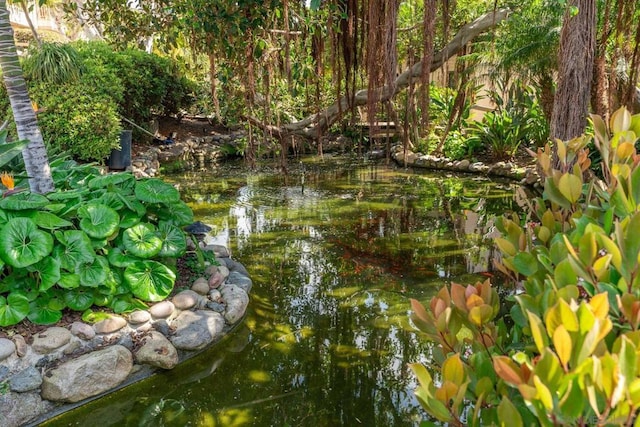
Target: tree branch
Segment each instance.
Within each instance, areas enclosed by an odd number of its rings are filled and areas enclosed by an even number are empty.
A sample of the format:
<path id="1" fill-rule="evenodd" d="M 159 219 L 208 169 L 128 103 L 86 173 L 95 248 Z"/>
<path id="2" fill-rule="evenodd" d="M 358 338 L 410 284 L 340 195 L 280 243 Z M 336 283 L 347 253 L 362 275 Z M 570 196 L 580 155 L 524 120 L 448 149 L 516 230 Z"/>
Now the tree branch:
<path id="1" fill-rule="evenodd" d="M 434 71 L 438 69 L 448 60 L 456 54 L 468 43 L 480 34 L 495 26 L 506 18 L 510 12 L 508 9 L 499 9 L 481 16 L 472 22 L 462 27 L 450 42 L 441 50 L 434 54 L 430 70 Z M 341 113 L 349 109 L 348 97 L 343 96 L 332 105 L 320 112 L 293 123 L 283 125 L 281 129 L 284 134 L 294 134 L 313 139 L 318 135 L 318 130 L 325 131 L 340 118 Z M 378 89 L 379 93 L 378 99 L 383 102 L 392 98 L 401 90 L 407 87 L 411 81 L 420 78 L 422 71 L 422 62 L 418 62 L 412 67 L 406 70 L 398 76 L 393 85 L 387 85 Z M 355 93 L 352 106 L 366 105 L 369 94 L 368 90 L 363 89 Z M 273 126 L 252 122 L 264 128 L 271 127 L 273 132 Z"/>

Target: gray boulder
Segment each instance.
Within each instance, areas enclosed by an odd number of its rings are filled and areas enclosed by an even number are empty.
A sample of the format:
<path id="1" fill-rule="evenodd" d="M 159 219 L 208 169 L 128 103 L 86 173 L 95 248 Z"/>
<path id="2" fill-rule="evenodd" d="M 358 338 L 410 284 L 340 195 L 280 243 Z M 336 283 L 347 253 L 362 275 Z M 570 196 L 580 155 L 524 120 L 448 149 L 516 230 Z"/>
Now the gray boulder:
<path id="1" fill-rule="evenodd" d="M 124 346 L 115 345 L 101 350 L 92 352 L 66 362 L 47 372 L 44 377 L 41 389 L 42 398 L 52 401 L 75 402 L 100 394 L 116 387 L 126 379 L 133 367 L 133 356 Z"/>

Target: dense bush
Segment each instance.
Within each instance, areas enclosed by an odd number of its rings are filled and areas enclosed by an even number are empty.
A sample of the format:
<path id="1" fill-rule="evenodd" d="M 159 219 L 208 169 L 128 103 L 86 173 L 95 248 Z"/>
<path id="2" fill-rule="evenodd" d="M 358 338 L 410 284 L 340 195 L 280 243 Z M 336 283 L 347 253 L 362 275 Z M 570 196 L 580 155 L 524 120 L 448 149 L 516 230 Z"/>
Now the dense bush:
<path id="1" fill-rule="evenodd" d="M 112 149 L 118 147 L 122 116 L 143 126 L 147 124 L 152 114 L 167 114 L 176 113 L 191 100 L 191 83 L 172 71 L 171 61 L 136 50 L 116 52 L 105 43 L 92 42 L 68 45 L 48 43 L 30 48 L 24 61 L 25 75 L 28 81 L 30 96 L 40 110 L 38 118 L 44 140 L 50 153 L 68 152 L 77 160 L 101 161 L 109 155 Z M 3 85 L 0 89 L 0 117 L 12 121 L 12 115 L 5 89 Z M 15 129 L 11 135 L 15 139 Z"/>
<path id="2" fill-rule="evenodd" d="M 118 101 L 118 113 L 138 124 L 146 124 L 151 118 L 153 114 L 174 114 L 187 107 L 193 102 L 193 83 L 178 74 L 170 59 L 164 58 L 135 49 L 129 49 L 122 51 L 114 51 L 107 45 L 101 42 L 78 42 L 73 45 L 89 67 L 105 67 L 118 77 L 122 86 L 122 96 Z"/>
<path id="3" fill-rule="evenodd" d="M 640 115 L 632 116 L 623 108 L 611 116 L 610 133 L 601 118 L 593 117 L 595 142 L 602 158 L 602 181 L 593 178 L 587 149 L 588 136 L 539 148 L 537 161 L 544 184 L 543 197 L 532 202 L 531 217 L 523 221 L 515 216 L 505 217 L 496 224 L 502 236 L 495 241 L 503 256 L 496 266 L 517 285 L 518 291 L 502 302 L 488 281 L 471 286 L 453 284 L 440 290 L 426 309 L 420 302 L 412 300 L 414 324 L 435 344 L 433 359 L 438 365 L 435 380 L 427 368 L 420 364 L 411 365 L 421 384 L 416 393 L 423 407 L 434 417 L 451 425 L 544 425 L 635 425 L 640 411 L 640 220 L 640 158 L 634 147 L 640 133 Z"/>

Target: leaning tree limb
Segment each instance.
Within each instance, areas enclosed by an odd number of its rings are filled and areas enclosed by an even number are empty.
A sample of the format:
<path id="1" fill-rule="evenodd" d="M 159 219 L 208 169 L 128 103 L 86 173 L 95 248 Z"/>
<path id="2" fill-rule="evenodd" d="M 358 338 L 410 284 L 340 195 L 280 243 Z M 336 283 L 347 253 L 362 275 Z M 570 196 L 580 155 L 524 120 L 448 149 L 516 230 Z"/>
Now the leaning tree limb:
<path id="1" fill-rule="evenodd" d="M 270 125 L 261 124 L 257 119 L 250 120 L 264 129 L 269 128 L 276 136 L 285 134 L 302 136 L 311 139 L 315 138 L 318 134 L 322 134 L 341 117 L 342 112 L 347 111 L 350 105 L 348 97 L 344 96 L 324 110 L 309 116 L 299 121 L 283 125 L 280 130 Z M 508 9 L 499 9 L 483 15 L 472 22 L 462 27 L 450 42 L 441 50 L 433 55 L 430 71 L 436 71 L 448 60 L 462 50 L 464 46 L 477 36 L 494 27 L 511 13 Z M 419 79 L 422 74 L 422 62 L 418 62 L 412 67 L 406 70 L 397 77 L 393 84 L 377 89 L 379 93 L 377 98 L 382 102 L 392 99 L 399 91 L 407 87 L 411 80 Z M 353 97 L 353 106 L 366 105 L 369 95 L 369 91 L 365 89 L 356 92 Z"/>

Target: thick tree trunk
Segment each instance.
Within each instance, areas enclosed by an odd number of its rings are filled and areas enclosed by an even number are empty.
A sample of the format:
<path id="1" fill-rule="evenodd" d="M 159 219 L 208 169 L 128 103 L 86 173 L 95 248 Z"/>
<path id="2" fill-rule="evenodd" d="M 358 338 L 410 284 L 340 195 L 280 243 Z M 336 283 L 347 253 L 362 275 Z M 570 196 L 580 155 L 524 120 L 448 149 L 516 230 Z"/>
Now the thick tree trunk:
<path id="1" fill-rule="evenodd" d="M 592 81 L 595 47 L 596 13 L 596 0 L 571 0 L 566 10 L 560 40 L 558 80 L 558 87 L 555 95 L 553 113 L 551 123 L 550 135 L 552 139 L 568 140 L 578 136 L 584 132 L 587 120 Z M 576 15 L 572 16 L 571 6 L 575 6 L 578 11 Z"/>
<path id="2" fill-rule="evenodd" d="M 28 140 L 29 144 L 22 152 L 31 191 L 35 193 L 48 193 L 55 189 L 51 174 L 46 150 L 33 108 L 30 100 L 17 53 L 8 11 L 6 5 L 6 0 L 0 0 L 0 66 L 13 113 L 19 139 Z"/>
<path id="3" fill-rule="evenodd" d="M 509 9 L 499 9 L 483 15 L 472 22 L 462 27 L 453 39 L 441 50 L 433 56 L 430 69 L 432 71 L 439 69 L 445 62 L 459 52 L 468 43 L 478 35 L 493 27 L 506 18 L 509 13 Z M 327 129 L 340 118 L 343 112 L 349 109 L 348 96 L 343 96 L 334 104 L 322 111 L 297 122 L 282 126 L 281 132 L 299 135 L 311 139 L 315 137 L 320 129 L 323 135 Z M 409 85 L 410 81 L 419 79 L 422 75 L 422 62 L 419 62 L 398 76 L 392 85 L 386 85 L 378 89 L 376 98 L 383 102 L 391 99 L 401 90 L 405 89 Z M 368 90 L 361 90 L 356 92 L 353 98 L 354 107 L 366 105 L 370 94 Z M 251 119 L 256 123 L 256 119 Z"/>

